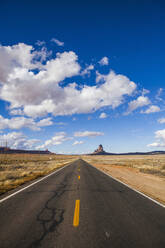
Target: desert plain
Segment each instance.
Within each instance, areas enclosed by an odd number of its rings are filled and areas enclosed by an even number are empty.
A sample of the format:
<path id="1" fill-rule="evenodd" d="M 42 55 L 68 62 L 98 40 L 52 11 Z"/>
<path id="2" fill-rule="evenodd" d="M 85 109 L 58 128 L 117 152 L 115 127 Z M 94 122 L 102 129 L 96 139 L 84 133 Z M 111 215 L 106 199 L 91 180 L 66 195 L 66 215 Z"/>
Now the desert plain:
<path id="1" fill-rule="evenodd" d="M 99 156 L 95 155 L 89 156 L 82 156 L 83 159 L 97 168 L 105 172 L 115 178 L 125 183 L 131 187 L 160 202 L 161 203 L 165 204 L 165 155 L 157 154 L 159 155 L 113 155 Z"/>
<path id="2" fill-rule="evenodd" d="M 36 179 L 52 172 L 81 157 L 85 161 L 99 169 L 105 172 L 111 176 L 125 183 L 131 187 L 145 194 L 161 203 L 165 204 L 165 155 L 98 155 L 80 155 L 82 156 L 74 155 L 58 155 L 50 154 L 46 155 L 36 154 L 0 154 L 0 195 L 8 191 L 16 188 L 23 184 Z"/>

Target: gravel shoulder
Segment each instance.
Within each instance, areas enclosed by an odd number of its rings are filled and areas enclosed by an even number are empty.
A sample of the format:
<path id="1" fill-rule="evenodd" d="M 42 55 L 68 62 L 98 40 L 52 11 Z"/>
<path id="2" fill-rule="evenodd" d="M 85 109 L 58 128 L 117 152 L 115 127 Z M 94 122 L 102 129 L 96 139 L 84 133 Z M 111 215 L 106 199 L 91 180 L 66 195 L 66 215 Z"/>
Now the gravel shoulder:
<path id="1" fill-rule="evenodd" d="M 161 203 L 165 204 L 165 179 L 154 175 L 149 174 L 145 174 L 141 172 L 139 172 L 139 170 L 135 168 L 130 168 L 121 166 L 105 165 L 99 164 L 94 164 L 92 163 L 93 166 L 95 166 L 100 169 L 109 174 L 113 177 L 118 179 L 122 181 L 135 189 L 136 189 L 143 193 L 160 202 Z"/>

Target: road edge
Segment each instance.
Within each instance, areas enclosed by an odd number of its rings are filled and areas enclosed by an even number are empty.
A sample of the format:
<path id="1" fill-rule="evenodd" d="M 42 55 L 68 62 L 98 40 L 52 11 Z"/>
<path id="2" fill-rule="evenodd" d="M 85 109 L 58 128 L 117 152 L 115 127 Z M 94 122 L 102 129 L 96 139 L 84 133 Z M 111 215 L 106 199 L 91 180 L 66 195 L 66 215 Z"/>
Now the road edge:
<path id="1" fill-rule="evenodd" d="M 120 180 L 116 178 L 115 178 L 109 174 L 94 166 L 85 161 L 87 164 L 99 171 L 108 176 L 114 180 L 120 183 L 139 194 L 155 203 L 160 206 L 164 208 L 165 208 L 165 205 L 152 198 L 145 194 L 133 188 L 127 184 Z"/>
<path id="2" fill-rule="evenodd" d="M 54 174 L 55 174 L 65 168 L 72 164 L 72 163 L 76 161 L 73 161 L 69 163 L 70 164 L 65 165 L 61 168 L 58 169 L 43 177 L 39 179 L 38 179 L 34 182 L 26 186 L 25 186 L 22 188 L 13 193 L 12 193 L 5 197 L 1 199 L 0 200 L 0 204 L 10 198 L 23 191 L 40 182 L 53 175 Z"/>

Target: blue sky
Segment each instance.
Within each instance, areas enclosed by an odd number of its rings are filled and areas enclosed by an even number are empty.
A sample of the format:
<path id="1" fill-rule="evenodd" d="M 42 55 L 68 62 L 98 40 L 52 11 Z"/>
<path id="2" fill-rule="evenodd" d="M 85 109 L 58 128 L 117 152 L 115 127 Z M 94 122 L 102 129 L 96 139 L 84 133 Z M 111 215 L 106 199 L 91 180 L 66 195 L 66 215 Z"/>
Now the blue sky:
<path id="1" fill-rule="evenodd" d="M 10 147 L 29 149 L 48 149 L 60 153 L 84 153 L 93 152 L 101 142 L 107 152 L 119 152 L 165 150 L 165 95 L 164 78 L 165 10 L 165 1 L 103 1 L 22 1 L 5 1 L 1 2 L 0 15 L 0 97 L 0 141 L 2 145 L 7 141 Z"/>

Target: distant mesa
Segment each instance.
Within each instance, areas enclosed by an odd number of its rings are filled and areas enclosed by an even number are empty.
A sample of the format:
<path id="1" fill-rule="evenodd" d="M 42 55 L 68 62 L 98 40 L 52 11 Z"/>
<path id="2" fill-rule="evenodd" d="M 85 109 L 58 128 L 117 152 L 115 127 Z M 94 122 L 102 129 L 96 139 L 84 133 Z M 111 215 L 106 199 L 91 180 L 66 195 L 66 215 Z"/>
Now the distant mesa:
<path id="1" fill-rule="evenodd" d="M 44 150 L 30 150 L 16 149 L 12 149 L 6 146 L 2 147 L 0 147 L 0 154 L 7 153 L 5 154 L 17 153 L 21 153 L 36 154 L 51 154 L 51 153 L 48 149 Z"/>
<path id="2" fill-rule="evenodd" d="M 165 151 L 158 151 L 142 152 L 136 152 L 120 153 L 111 153 L 104 151 L 103 146 L 100 144 L 98 147 L 93 153 L 87 155 L 152 155 L 165 154 Z"/>

